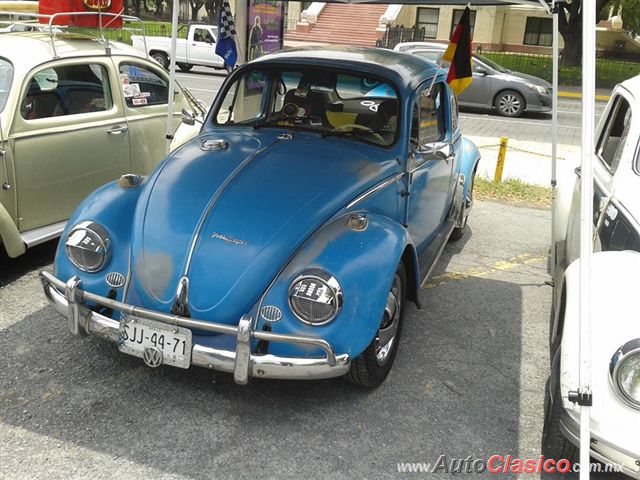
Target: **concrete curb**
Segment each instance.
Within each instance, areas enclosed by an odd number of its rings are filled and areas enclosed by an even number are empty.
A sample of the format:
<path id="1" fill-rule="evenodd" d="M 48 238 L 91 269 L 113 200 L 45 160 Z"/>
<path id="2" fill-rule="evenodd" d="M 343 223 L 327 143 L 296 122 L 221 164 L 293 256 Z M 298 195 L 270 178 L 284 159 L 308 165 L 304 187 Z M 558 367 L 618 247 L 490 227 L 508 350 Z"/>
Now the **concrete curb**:
<path id="1" fill-rule="evenodd" d="M 561 97 L 577 99 L 582 99 L 582 94 L 576 92 L 558 91 L 558 96 Z M 607 102 L 610 98 L 610 96 L 606 95 L 595 95 L 595 97 L 596 101 Z"/>

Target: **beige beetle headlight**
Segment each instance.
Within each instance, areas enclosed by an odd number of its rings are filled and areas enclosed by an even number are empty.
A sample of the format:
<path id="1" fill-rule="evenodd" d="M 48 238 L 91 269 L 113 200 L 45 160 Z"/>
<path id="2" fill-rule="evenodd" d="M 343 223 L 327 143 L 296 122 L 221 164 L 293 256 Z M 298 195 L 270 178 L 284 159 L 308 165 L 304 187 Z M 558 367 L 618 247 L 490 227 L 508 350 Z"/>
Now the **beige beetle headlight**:
<path id="1" fill-rule="evenodd" d="M 289 306 L 296 317 L 304 323 L 316 326 L 327 324 L 335 318 L 342 307 L 343 299 L 342 289 L 335 278 L 323 270 L 314 269 L 306 272 L 295 279 L 292 283 L 289 290 Z"/>
<path id="2" fill-rule="evenodd" d="M 95 222 L 85 221 L 74 226 L 69 233 L 65 242 L 65 246 L 68 258 L 79 269 L 85 272 L 94 273 L 102 269 L 106 264 L 109 259 L 111 251 L 111 241 L 110 237 L 104 228 Z"/>
<path id="3" fill-rule="evenodd" d="M 629 341 L 617 350 L 613 356 L 610 363 L 610 379 L 614 389 L 624 402 L 636 409 L 640 410 L 640 338 Z"/>

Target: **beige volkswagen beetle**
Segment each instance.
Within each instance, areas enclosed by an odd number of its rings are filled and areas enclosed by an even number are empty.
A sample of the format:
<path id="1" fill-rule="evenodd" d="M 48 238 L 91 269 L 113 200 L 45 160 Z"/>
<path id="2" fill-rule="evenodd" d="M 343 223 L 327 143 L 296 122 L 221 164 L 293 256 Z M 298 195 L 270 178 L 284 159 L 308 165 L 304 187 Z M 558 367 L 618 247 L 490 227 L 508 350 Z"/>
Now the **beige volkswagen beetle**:
<path id="1" fill-rule="evenodd" d="M 100 186 L 129 172 L 147 174 L 165 155 L 166 142 L 165 137 L 169 76 L 159 65 L 134 48 L 118 43 L 109 43 L 108 48 L 99 39 L 69 34 L 57 35 L 53 38 L 43 32 L 0 33 L 0 248 L 4 248 L 10 257 L 18 257 L 28 248 L 56 237 L 61 233 L 70 214 L 83 198 Z M 179 125 L 181 109 L 192 109 L 184 91 L 176 85 L 174 128 Z"/>

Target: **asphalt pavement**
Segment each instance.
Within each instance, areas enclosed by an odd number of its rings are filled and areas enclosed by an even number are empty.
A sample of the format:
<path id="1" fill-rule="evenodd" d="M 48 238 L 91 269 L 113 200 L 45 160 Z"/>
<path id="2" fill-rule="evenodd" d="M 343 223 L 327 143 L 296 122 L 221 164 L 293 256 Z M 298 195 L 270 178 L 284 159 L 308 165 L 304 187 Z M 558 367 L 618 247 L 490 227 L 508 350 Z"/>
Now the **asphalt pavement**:
<path id="1" fill-rule="evenodd" d="M 449 243 L 430 283 L 420 291 L 423 310 L 409 306 L 396 363 L 386 383 L 374 390 L 361 390 L 339 379 L 310 382 L 253 380 L 243 388 L 205 369 L 146 368 L 140 359 L 120 354 L 115 346 L 94 338 L 77 339 L 69 334 L 63 320 L 46 304 L 37 275 L 41 268 L 50 268 L 54 247 L 52 242 L 18 260 L 0 259 L 0 447 L 0 479 L 185 479 L 328 478 L 337 479 L 439 478 L 443 475 L 400 473 L 398 463 L 435 463 L 442 454 L 449 460 L 461 458 L 485 459 L 495 454 L 537 459 L 540 454 L 544 388 L 548 372 L 547 334 L 551 295 L 546 268 L 550 231 L 550 212 L 477 201 L 466 234 L 458 243 Z"/>

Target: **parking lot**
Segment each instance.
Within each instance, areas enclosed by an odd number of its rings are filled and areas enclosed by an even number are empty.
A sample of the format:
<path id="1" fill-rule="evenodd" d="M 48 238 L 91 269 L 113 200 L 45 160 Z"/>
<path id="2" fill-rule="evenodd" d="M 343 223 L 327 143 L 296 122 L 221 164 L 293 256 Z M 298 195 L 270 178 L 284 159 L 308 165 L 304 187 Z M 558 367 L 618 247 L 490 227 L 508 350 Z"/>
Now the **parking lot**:
<path id="1" fill-rule="evenodd" d="M 477 201 L 470 223 L 470 232 L 461 241 L 448 246 L 430 283 L 421 291 L 422 311 L 410 306 L 396 363 L 388 380 L 376 390 L 361 390 L 338 379 L 318 382 L 251 381 L 247 387 L 236 386 L 227 378 L 202 369 L 146 368 L 140 359 L 118 354 L 116 347 L 93 338 L 77 339 L 69 334 L 62 320 L 46 303 L 38 279 L 39 268 L 49 268 L 55 247 L 50 243 L 31 251 L 16 261 L 3 260 L 0 276 L 0 476 L 6 478 L 424 478 L 426 474 L 398 473 L 400 462 L 435 462 L 439 457 L 485 459 L 494 454 L 539 458 L 542 427 L 544 386 L 548 373 L 547 335 L 551 290 L 546 269 L 550 226 L 550 212 Z"/>

